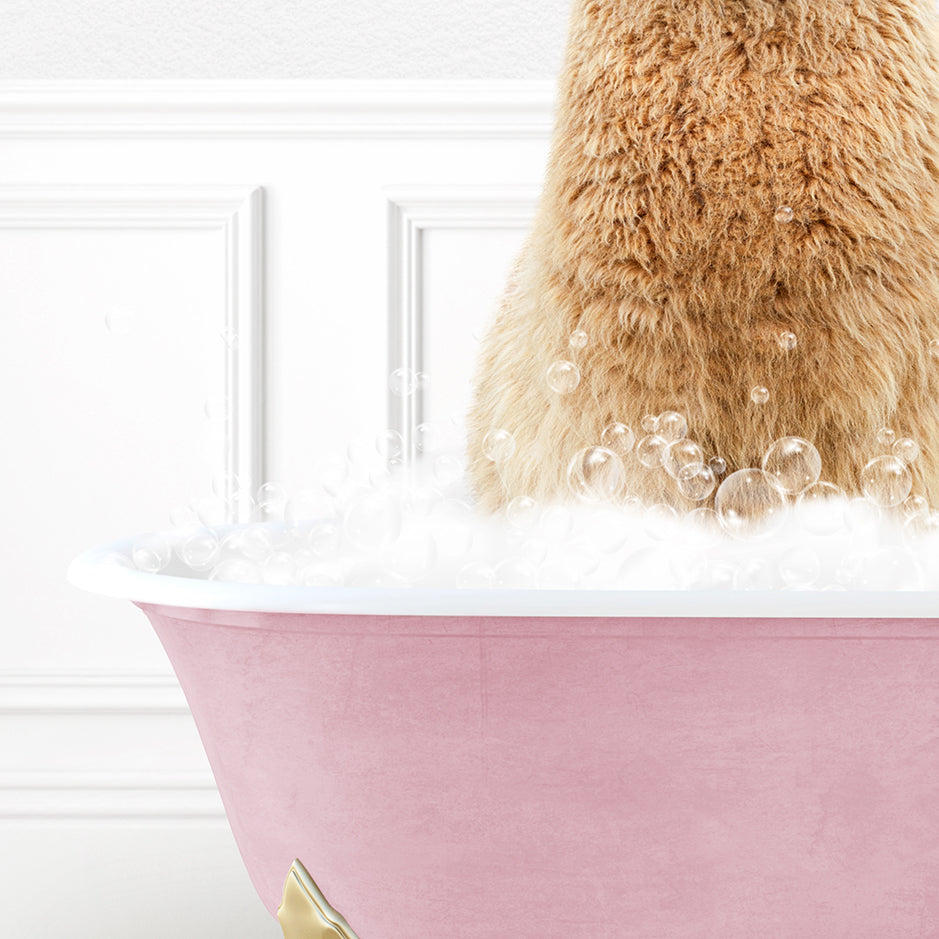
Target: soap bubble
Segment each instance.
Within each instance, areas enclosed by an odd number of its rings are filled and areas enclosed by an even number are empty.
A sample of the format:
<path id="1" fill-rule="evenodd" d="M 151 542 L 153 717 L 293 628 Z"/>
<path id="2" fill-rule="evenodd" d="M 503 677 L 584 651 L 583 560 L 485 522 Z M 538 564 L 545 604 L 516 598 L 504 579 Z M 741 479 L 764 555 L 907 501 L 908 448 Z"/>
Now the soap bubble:
<path id="1" fill-rule="evenodd" d="M 791 351 L 796 348 L 798 341 L 796 334 L 789 331 L 785 331 L 778 334 L 777 340 L 780 347 L 785 351 Z"/>
<path id="2" fill-rule="evenodd" d="M 397 459 L 402 457 L 404 453 L 404 444 L 403 437 L 399 431 L 388 428 L 378 435 L 375 441 L 375 447 L 377 451 L 384 459 L 389 460 Z"/>
<path id="3" fill-rule="evenodd" d="M 203 496 L 193 501 L 193 508 L 200 524 L 206 527 L 214 527 L 224 524 L 228 518 L 228 512 L 225 500 L 218 496 Z"/>
<path id="4" fill-rule="evenodd" d="M 930 356 L 936 359 L 939 359 L 939 340 L 934 340 L 929 342 L 928 348 L 928 352 Z"/>
<path id="5" fill-rule="evenodd" d="M 878 444 L 891 449 L 896 439 L 896 435 L 894 431 L 887 427 L 882 427 L 878 432 L 876 437 Z"/>
<path id="6" fill-rule="evenodd" d="M 797 588 L 805 588 L 813 585 L 818 581 L 821 571 L 821 562 L 818 555 L 813 549 L 803 546 L 795 546 L 784 551 L 778 562 L 780 576 L 787 586 Z"/>
<path id="7" fill-rule="evenodd" d="M 429 422 L 423 422 L 416 427 L 415 434 L 415 440 L 417 451 L 422 454 L 427 454 L 435 452 L 440 449 L 440 433 L 439 429 L 436 425 Z"/>
<path id="8" fill-rule="evenodd" d="M 666 411 L 657 416 L 655 428 L 655 433 L 670 442 L 677 441 L 685 437 L 688 430 L 688 426 L 686 418 L 681 413 L 673 411 Z"/>
<path id="9" fill-rule="evenodd" d="M 332 517 L 336 512 L 336 503 L 332 496 L 323 489 L 304 489 L 298 491 L 286 501 L 284 512 L 285 520 L 289 526 L 296 527 L 307 523 Z"/>
<path id="10" fill-rule="evenodd" d="M 756 557 L 746 561 L 740 571 L 736 585 L 739 589 L 748 590 L 769 590 L 777 587 L 777 575 L 773 565 L 766 558 Z"/>
<path id="11" fill-rule="evenodd" d="M 274 535 L 271 529 L 263 524 L 253 524 L 239 527 L 224 536 L 221 546 L 224 555 L 239 555 L 260 565 L 274 549 Z"/>
<path id="12" fill-rule="evenodd" d="M 461 589 L 486 589 L 495 586 L 495 573 L 491 567 L 480 561 L 472 561 L 461 568 L 456 577 L 456 586 Z"/>
<path id="13" fill-rule="evenodd" d="M 403 523 L 401 507 L 397 499 L 390 494 L 381 492 L 366 492 L 360 494 L 352 500 L 343 517 L 343 534 L 355 546 L 364 550 L 383 548 L 392 543 L 400 536 Z"/>
<path id="14" fill-rule="evenodd" d="M 464 470 L 462 461 L 458 458 L 446 453 L 435 456 L 433 467 L 434 479 L 438 485 L 445 488 L 452 485 L 462 478 Z"/>
<path id="15" fill-rule="evenodd" d="M 924 497 L 920 495 L 912 495 L 902 503 L 903 512 L 906 518 L 920 518 L 930 514 L 930 506 L 928 500 Z"/>
<path id="16" fill-rule="evenodd" d="M 768 402 L 770 395 L 768 388 L 764 386 L 754 386 L 751 390 L 750 397 L 753 402 L 761 405 Z"/>
<path id="17" fill-rule="evenodd" d="M 157 573 L 165 568 L 170 562 L 172 555 L 172 545 L 167 537 L 158 533 L 151 533 L 140 537 L 133 544 L 131 555 L 135 567 L 139 570 L 151 573 Z"/>
<path id="18" fill-rule="evenodd" d="M 431 379 L 430 374 L 424 371 L 417 371 L 415 376 L 416 382 L 416 390 L 420 390 L 423 391 L 429 388 Z"/>
<path id="19" fill-rule="evenodd" d="M 595 502 L 614 499 L 620 494 L 625 480 L 625 473 L 623 463 L 619 456 L 611 450 L 604 447 L 588 447 L 579 451 L 570 461 L 567 473 L 569 489 L 580 501 Z"/>
<path id="20" fill-rule="evenodd" d="M 748 534 L 756 530 L 766 531 L 768 521 L 773 527 L 782 520 L 782 513 L 785 506 L 785 497 L 773 484 L 769 476 L 760 469 L 746 468 L 735 472 L 723 480 L 716 493 L 714 506 L 724 528 L 730 534 L 740 536 Z"/>
<path id="21" fill-rule="evenodd" d="M 209 528 L 200 528 L 187 533 L 178 544 L 177 552 L 181 560 L 189 567 L 195 570 L 206 570 L 215 564 L 219 556 L 221 547 L 218 535 Z"/>
<path id="22" fill-rule="evenodd" d="M 222 561 L 213 568 L 209 576 L 209 580 L 250 584 L 257 584 L 261 582 L 261 573 L 258 565 L 242 559 L 233 558 Z"/>
<path id="23" fill-rule="evenodd" d="M 301 568 L 297 579 L 301 585 L 315 587 L 338 587 L 344 585 L 344 577 L 341 571 L 333 565 L 314 563 Z"/>
<path id="24" fill-rule="evenodd" d="M 524 558 L 507 558 L 497 563 L 494 569 L 494 582 L 496 587 L 506 589 L 529 588 L 535 586 L 538 574 L 537 569 L 531 562 Z"/>
<path id="25" fill-rule="evenodd" d="M 398 368 L 391 373 L 389 377 L 389 387 L 392 393 L 400 397 L 407 397 L 412 395 L 417 388 L 418 381 L 416 372 L 410 368 Z"/>
<path id="26" fill-rule="evenodd" d="M 920 447 L 916 441 L 908 437 L 896 439 L 893 445 L 892 450 L 893 454 L 903 462 L 908 464 L 916 460 L 920 453 Z"/>
<path id="27" fill-rule="evenodd" d="M 330 519 L 318 521 L 311 525 L 306 536 L 306 543 L 316 559 L 331 558 L 338 554 L 341 544 L 341 528 L 337 522 Z"/>
<path id="28" fill-rule="evenodd" d="M 231 517 L 240 521 L 250 521 L 254 519 L 257 514 L 257 504 L 253 494 L 246 489 L 238 489 L 230 494 L 226 501 Z"/>
<path id="29" fill-rule="evenodd" d="M 273 551 L 264 561 L 261 569 L 263 583 L 277 585 L 289 585 L 294 583 L 297 574 L 295 557 L 291 553 L 283 551 Z"/>
<path id="30" fill-rule="evenodd" d="M 656 503 L 646 509 L 643 515 L 643 525 L 645 533 L 654 540 L 664 540 L 674 531 L 674 524 L 678 518 L 678 514 L 673 507 L 664 503 Z"/>
<path id="31" fill-rule="evenodd" d="M 806 487 L 797 497 L 797 505 L 806 507 L 807 511 L 802 514 L 803 525 L 809 532 L 820 535 L 831 534 L 840 529 L 844 523 L 844 506 L 841 500 L 845 499 L 845 493 L 838 485 L 825 481 L 818 481 Z"/>
<path id="32" fill-rule="evenodd" d="M 648 468 L 661 467 L 665 459 L 668 442 L 661 436 L 651 434 L 641 439 L 636 447 L 636 457 L 642 465 Z"/>
<path id="33" fill-rule="evenodd" d="M 709 497 L 717 483 L 712 468 L 700 462 L 686 464 L 680 469 L 677 475 L 678 487 L 683 496 L 694 501 L 701 501 Z"/>
<path id="34" fill-rule="evenodd" d="M 615 422 L 608 425 L 603 431 L 601 437 L 601 444 L 624 459 L 633 449 L 635 442 L 635 435 L 628 425 L 619 422 Z"/>
<path id="35" fill-rule="evenodd" d="M 173 528 L 182 529 L 186 529 L 199 526 L 199 518 L 193 503 L 190 504 L 177 506 L 170 510 L 170 522 Z"/>
<path id="36" fill-rule="evenodd" d="M 588 334 L 581 328 L 576 329 L 570 334 L 569 341 L 570 346 L 575 349 L 581 349 L 585 347 L 589 340 Z"/>
<path id="37" fill-rule="evenodd" d="M 894 455 L 877 456 L 865 465 L 860 478 L 862 491 L 869 500 L 876 505 L 885 508 L 899 505 L 909 496 L 912 488 L 912 476 L 905 462 Z"/>
<path id="38" fill-rule="evenodd" d="M 663 455 L 663 466 L 668 474 L 674 478 L 678 478 L 680 472 L 685 466 L 702 464 L 704 460 L 704 454 L 702 448 L 695 442 L 687 437 L 672 441 L 666 448 Z"/>
<path id="39" fill-rule="evenodd" d="M 708 461 L 708 465 L 716 476 L 723 475 L 727 469 L 726 461 L 720 457 L 713 457 Z"/>
<path id="40" fill-rule="evenodd" d="M 571 392 L 578 386 L 581 377 L 579 369 L 574 363 L 564 360 L 559 360 L 551 365 L 547 371 L 547 382 L 550 389 L 558 394 L 567 394 Z"/>
<path id="41" fill-rule="evenodd" d="M 256 503 L 261 519 L 283 519 L 287 501 L 287 495 L 284 489 L 276 484 L 268 482 L 261 485 L 258 489 L 256 497 Z"/>
<path id="42" fill-rule="evenodd" d="M 766 452 L 762 461 L 762 468 L 776 487 L 786 494 L 796 495 L 819 480 L 822 464 L 820 454 L 814 445 L 808 441 L 797 437 L 784 437 L 775 441 Z"/>
<path id="43" fill-rule="evenodd" d="M 781 205 L 775 212 L 774 217 L 775 221 L 785 224 L 791 222 L 794 217 L 794 211 L 791 206 L 785 205 Z"/>
<path id="44" fill-rule="evenodd" d="M 522 495 L 511 499 L 506 508 L 506 515 L 509 523 L 512 527 L 522 531 L 529 531 L 538 524 L 541 508 L 536 500 L 526 495 Z"/>
<path id="45" fill-rule="evenodd" d="M 485 435 L 483 442 L 483 452 L 487 459 L 493 462 L 500 463 L 506 461 L 514 455 L 516 448 L 516 441 L 514 437 L 509 431 L 502 429 L 492 429 Z"/>
<path id="46" fill-rule="evenodd" d="M 641 428 L 648 434 L 654 434 L 656 431 L 656 426 L 658 420 L 656 416 L 650 414 L 646 414 L 641 419 Z"/>

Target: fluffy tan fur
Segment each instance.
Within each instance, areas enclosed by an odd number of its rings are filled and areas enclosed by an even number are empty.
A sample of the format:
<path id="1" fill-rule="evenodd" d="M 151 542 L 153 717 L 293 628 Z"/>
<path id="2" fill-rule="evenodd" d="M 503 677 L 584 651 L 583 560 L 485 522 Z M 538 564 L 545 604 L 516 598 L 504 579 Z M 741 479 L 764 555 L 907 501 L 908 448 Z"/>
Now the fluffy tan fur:
<path id="1" fill-rule="evenodd" d="M 757 465 L 772 440 L 793 434 L 814 441 L 823 459 L 823 478 L 857 492 L 859 471 L 878 451 L 876 432 L 885 425 L 914 438 L 923 449 L 914 470 L 914 490 L 939 506 L 939 363 L 928 354 L 928 343 L 939 338 L 939 156 L 936 136 L 939 96 L 933 0 L 577 0 L 574 7 L 549 168 L 533 228 L 481 350 L 469 423 L 468 449 L 472 484 L 480 505 L 493 510 L 515 496 L 566 497 L 566 467 L 576 450 L 599 443 L 602 429 L 615 419 L 638 430 L 642 416 L 673 409 L 687 415 L 690 436 L 733 469 Z M 673 479 L 630 460 L 628 488 L 648 502 L 680 502 Z M 576 361 L 584 378 L 571 394 L 560 396 L 548 389 L 545 372 L 559 358 Z M 482 454 L 482 438 L 495 427 L 514 433 L 518 451 L 499 468 Z M 571 350 L 568 335 L 579 326 L 590 336 L 586 348 Z M 797 334 L 798 346 L 786 353 L 776 339 L 785 330 Z M 766 385 L 771 399 L 761 406 L 750 401 L 750 389 Z M 773 219 L 784 204 L 794 209 L 789 224 Z"/>

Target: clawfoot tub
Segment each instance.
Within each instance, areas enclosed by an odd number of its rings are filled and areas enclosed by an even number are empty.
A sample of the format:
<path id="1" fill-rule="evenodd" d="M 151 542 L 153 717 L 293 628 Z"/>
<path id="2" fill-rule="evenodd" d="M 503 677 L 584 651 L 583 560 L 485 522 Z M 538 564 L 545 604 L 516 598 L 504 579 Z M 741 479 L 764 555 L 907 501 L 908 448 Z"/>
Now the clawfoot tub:
<path id="1" fill-rule="evenodd" d="M 89 552 L 74 562 L 69 577 L 78 587 L 134 601 L 152 622 L 187 696 L 245 865 L 263 902 L 292 939 L 482 939 L 499 935 L 519 939 L 752 939 L 756 936 L 813 939 L 908 939 L 939 935 L 939 593 L 705 592 L 452 591 L 255 586 L 142 573 L 109 560 L 124 544 Z"/>

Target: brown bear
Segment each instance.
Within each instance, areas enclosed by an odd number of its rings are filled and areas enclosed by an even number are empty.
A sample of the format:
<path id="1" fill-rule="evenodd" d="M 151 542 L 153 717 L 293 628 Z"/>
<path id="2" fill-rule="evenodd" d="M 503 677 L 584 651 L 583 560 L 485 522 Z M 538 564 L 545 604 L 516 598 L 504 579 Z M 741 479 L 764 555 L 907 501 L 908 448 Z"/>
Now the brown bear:
<path id="1" fill-rule="evenodd" d="M 857 493 L 861 469 L 889 446 L 877 433 L 884 426 L 919 443 L 912 490 L 939 506 L 939 156 L 936 139 L 939 86 L 934 0 L 575 0 L 548 170 L 536 218 L 495 318 L 481 346 L 467 426 L 470 483 L 481 507 L 494 510 L 520 494 L 543 500 L 568 497 L 567 467 L 580 449 L 599 444 L 605 426 L 623 421 L 641 438 L 643 417 L 671 410 L 684 415 L 704 458 L 721 457 L 730 471 L 757 466 L 770 443 L 787 435 L 807 438 L 822 455 L 822 478 Z M 620 495 L 690 507 L 669 474 L 629 457 Z M 493 460 L 483 451 L 486 434 L 498 428 L 514 435 L 514 453 Z"/>

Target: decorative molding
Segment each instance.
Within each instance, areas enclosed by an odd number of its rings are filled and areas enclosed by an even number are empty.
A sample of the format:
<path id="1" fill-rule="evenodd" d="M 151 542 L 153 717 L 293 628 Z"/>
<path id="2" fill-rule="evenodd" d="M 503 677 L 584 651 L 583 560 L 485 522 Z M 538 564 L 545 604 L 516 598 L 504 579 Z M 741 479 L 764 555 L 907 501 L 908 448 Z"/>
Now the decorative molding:
<path id="1" fill-rule="evenodd" d="M 183 772 L 142 771 L 133 765 L 120 769 L 78 771 L 71 769 L 16 769 L 0 772 L 0 821 L 92 819 L 223 819 L 224 812 L 212 775 L 205 771 Z M 28 740 L 15 726 L 18 719 L 40 718 L 52 723 L 68 720 L 57 732 L 75 734 L 75 720 L 80 719 L 83 739 L 107 742 L 115 718 L 127 718 L 135 723 L 140 717 L 160 719 L 171 719 L 190 718 L 186 701 L 174 676 L 157 674 L 101 674 L 77 673 L 14 673 L 0 675 L 0 717 L 10 720 L 14 734 Z M 89 756 L 99 762 L 113 763 L 121 754 L 108 751 L 107 746 L 96 742 Z M 42 763 L 48 767 L 48 753 Z"/>
<path id="2" fill-rule="evenodd" d="M 226 344 L 225 377 L 226 416 L 225 421 L 225 476 L 232 496 L 237 482 L 254 493 L 264 477 L 262 386 L 263 308 L 263 189 L 255 186 L 58 186 L 0 185 L 0 229 L 159 229 L 163 230 L 220 229 L 225 239 L 225 320 L 219 330 L 238 339 Z"/>
<path id="3" fill-rule="evenodd" d="M 537 205 L 539 189 L 525 186 L 501 187 L 424 187 L 388 190 L 388 376 L 398 369 L 410 369 L 415 373 L 423 371 L 423 340 L 425 315 L 422 293 L 423 259 L 422 239 L 425 232 L 432 229 L 528 229 Z M 412 461 L 416 455 L 416 429 L 424 419 L 425 405 L 423 388 L 418 387 L 413 394 L 400 397 L 388 392 L 388 427 L 402 434 L 405 458 Z"/>
<path id="4" fill-rule="evenodd" d="M 0 137 L 17 138 L 363 138 L 548 139 L 552 125 L 556 83 L 549 81 L 216 81 L 0 81 Z"/>

